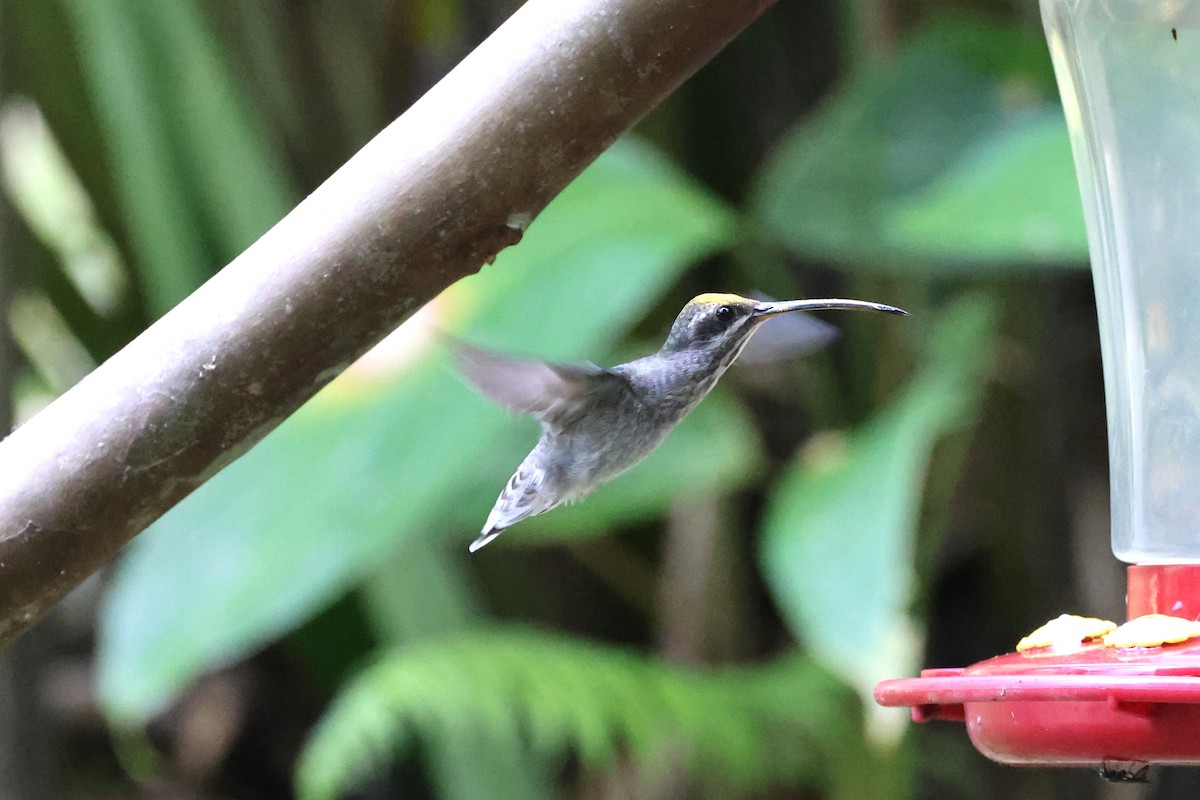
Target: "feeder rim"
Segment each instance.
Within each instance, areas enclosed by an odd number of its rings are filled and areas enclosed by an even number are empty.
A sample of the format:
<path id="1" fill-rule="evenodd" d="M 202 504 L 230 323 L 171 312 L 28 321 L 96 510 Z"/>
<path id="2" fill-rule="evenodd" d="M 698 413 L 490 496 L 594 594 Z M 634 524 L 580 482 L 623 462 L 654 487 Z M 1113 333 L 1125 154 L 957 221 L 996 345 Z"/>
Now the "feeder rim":
<path id="1" fill-rule="evenodd" d="M 877 703 L 886 706 L 938 706 L 985 702 L 1048 701 L 1083 701 L 1200 704 L 1200 675 L 1176 676 L 1147 675 L 1139 676 L 1103 674 L 1053 675 L 960 675 L 955 670 L 940 669 L 923 671 L 922 677 L 887 680 L 877 685 L 874 693 Z"/>

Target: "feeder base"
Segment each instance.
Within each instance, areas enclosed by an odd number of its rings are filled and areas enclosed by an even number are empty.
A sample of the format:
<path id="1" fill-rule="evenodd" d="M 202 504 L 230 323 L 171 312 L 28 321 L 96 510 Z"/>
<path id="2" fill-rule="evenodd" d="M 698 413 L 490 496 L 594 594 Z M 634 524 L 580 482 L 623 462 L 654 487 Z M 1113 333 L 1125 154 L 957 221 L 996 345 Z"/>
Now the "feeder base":
<path id="1" fill-rule="evenodd" d="M 910 706 L 915 721 L 942 719 L 964 722 L 974 746 L 993 760 L 1016 765 L 1083 766 L 1096 768 L 1109 780 L 1142 780 L 1150 764 L 1200 766 L 1200 638 L 1154 647 L 1118 648 L 1095 643 L 1053 646 L 1002 655 L 962 669 L 925 669 L 919 678 L 884 681 L 875 688 L 876 701 L 887 706 Z M 1131 566 L 1127 607 L 1132 616 L 1157 613 L 1194 618 L 1200 615 L 1200 565 Z"/>

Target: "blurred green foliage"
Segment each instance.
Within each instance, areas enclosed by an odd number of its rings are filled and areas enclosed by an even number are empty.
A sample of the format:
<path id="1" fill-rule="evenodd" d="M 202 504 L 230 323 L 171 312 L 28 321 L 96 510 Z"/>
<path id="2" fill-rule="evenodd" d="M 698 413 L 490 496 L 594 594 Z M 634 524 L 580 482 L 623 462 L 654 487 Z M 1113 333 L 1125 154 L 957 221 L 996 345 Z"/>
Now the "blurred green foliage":
<path id="1" fill-rule="evenodd" d="M 284 167 L 259 118 L 250 113 L 250 99 L 239 92 L 236 79 L 222 59 L 219 43 L 197 4 L 130 0 L 96 3 L 89 0 L 68 0 L 63 6 L 77 45 L 91 105 L 111 168 L 112 181 L 121 207 L 150 312 L 159 316 L 188 294 L 212 269 L 212 257 L 228 261 L 279 219 L 299 198 L 286 184 Z"/>
<path id="2" fill-rule="evenodd" d="M 862 69 L 827 101 L 822 109 L 787 135 L 760 173 L 754 213 L 775 238 L 797 253 L 821 256 L 858 267 L 895 270 L 953 272 L 991 268 L 1009 272 L 1016 265 L 1086 263 L 1086 241 L 1067 134 L 1040 32 L 956 21 L 933 25 L 905 44 L 893 62 Z"/>
<path id="3" fill-rule="evenodd" d="M 1067 452 L 1072 420 L 1101 420 L 1100 398 L 1045 391 L 1059 369 L 1040 355 L 1058 341 L 1083 341 L 1075 364 L 1095 357 L 1085 276 L 1045 266 L 1082 266 L 1087 253 L 1068 147 L 1039 27 L 997 10 L 967 19 L 913 3 L 902 26 L 876 16 L 872 4 L 803 4 L 773 12 L 626 141 L 598 161 L 536 220 L 522 243 L 455 286 L 256 447 L 140 536 L 111 575 L 97 627 L 98 696 L 122 741 L 181 716 L 206 676 L 248 667 L 278 693 L 265 737 L 296 762 L 301 797 L 332 798 L 357 787 L 368 796 L 471 798 L 612 797 L 909 797 L 946 784 L 978 787 L 989 766 L 876 710 L 869 696 L 875 679 L 916 669 L 923 653 L 969 659 L 990 654 L 1064 598 L 1046 591 L 1045 535 L 1067 515 L 994 513 L 1066 485 L 970 452 L 1001 440 L 1015 462 Z M 13 390 L 26 413 L 62 387 L 62 338 L 96 360 L 107 356 L 246 246 L 502 19 L 511 2 L 0 0 L 6 94 L 0 119 L 20 123 L 16 94 L 37 104 L 64 156 L 55 181 L 73 182 L 90 202 L 48 231 L 25 200 L 50 197 L 35 184 L 4 182 L 15 211 L 6 259 L 15 296 L 54 310 L 65 333 L 53 334 L 8 309 L 24 372 Z M 781 296 L 858 295 L 909 307 L 912 318 L 836 317 L 847 337 L 827 352 L 736 370 L 646 463 L 582 503 L 527 522 L 469 560 L 465 551 L 498 491 L 535 436 L 535 424 L 506 417 L 456 380 L 436 339 L 438 328 L 496 348 L 607 364 L 657 347 L 676 309 L 697 291 L 761 289 Z M 85 229 L 109 244 L 109 303 L 89 304 L 69 235 Z M 937 635 L 944 608 L 991 588 L 999 623 L 953 620 L 951 645 Z M 684 665 L 664 663 L 673 619 L 697 617 Z M 896 56 L 867 59 L 861 46 L 829 51 L 881 27 L 895 42 Z M 180 772 L 167 755 L 147 776 L 126 760 L 135 778 L 153 781 Z M 975 583 L 942 602 L 949 571 Z M 0 127 L 6 163 L 27 152 Z M 733 115 L 746 130 L 728 142 L 716 135 Z M 1057 444 L 1015 451 L 1036 434 Z M 220 796 L 285 797 L 280 789 Z M 731 178 L 731 163 L 757 166 Z"/>
<path id="4" fill-rule="evenodd" d="M 713 783 L 714 796 L 813 779 L 821 770 L 820 747 L 853 738 L 858 714 L 846 691 L 808 660 L 797 656 L 766 667 L 729 669 L 701 675 L 591 644 L 524 631 L 490 631 L 386 653 L 353 681 L 317 731 L 300 761 L 299 795 L 310 800 L 331 800 L 386 762 L 395 749 L 430 730 L 451 729 L 473 740 L 478 751 L 498 740 L 518 740 L 548 760 L 574 752 L 589 769 L 604 769 L 632 757 L 649 787 L 669 781 L 671 771 L 680 767 Z"/>
<path id="5" fill-rule="evenodd" d="M 974 423 L 995 341 L 996 313 L 982 297 L 964 298 L 944 311 L 929 332 L 923 368 L 892 404 L 882 409 L 844 442 L 820 442 L 783 473 L 771 496 L 763 526 L 762 570 L 796 636 L 867 699 L 878 681 L 918 671 L 921 639 L 907 613 L 916 589 L 915 551 L 923 482 L 931 451 L 940 437 Z"/>

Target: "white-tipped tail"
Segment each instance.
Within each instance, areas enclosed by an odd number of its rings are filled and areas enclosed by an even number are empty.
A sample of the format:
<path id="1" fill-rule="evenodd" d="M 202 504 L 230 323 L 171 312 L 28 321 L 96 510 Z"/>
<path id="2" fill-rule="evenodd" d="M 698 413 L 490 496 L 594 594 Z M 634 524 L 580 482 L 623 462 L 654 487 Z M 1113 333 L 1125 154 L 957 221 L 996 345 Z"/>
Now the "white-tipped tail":
<path id="1" fill-rule="evenodd" d="M 500 535 L 504 529 L 491 528 L 487 532 L 482 534 L 469 545 L 469 552 L 473 553 L 480 549 Z"/>

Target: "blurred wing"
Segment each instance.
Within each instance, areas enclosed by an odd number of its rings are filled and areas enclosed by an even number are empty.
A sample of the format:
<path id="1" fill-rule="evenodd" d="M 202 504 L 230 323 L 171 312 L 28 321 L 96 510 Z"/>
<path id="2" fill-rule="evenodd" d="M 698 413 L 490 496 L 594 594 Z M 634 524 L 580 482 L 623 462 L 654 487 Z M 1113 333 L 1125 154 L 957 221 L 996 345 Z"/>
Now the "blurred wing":
<path id="1" fill-rule="evenodd" d="M 457 367 L 478 390 L 502 407 L 516 413 L 529 414 L 553 427 L 561 426 L 590 394 L 620 387 L 631 392 L 626 378 L 592 364 L 559 364 L 530 359 L 515 358 L 459 341 L 452 341 Z"/>
<path id="2" fill-rule="evenodd" d="M 746 365 L 770 363 L 800 356 L 827 346 L 838 336 L 840 331 L 836 326 L 809 314 L 801 312 L 781 315 L 760 326 L 743 349 L 736 363 Z M 770 302 L 778 299 L 760 292 L 751 292 L 747 295 L 756 300 Z"/>
<path id="3" fill-rule="evenodd" d="M 762 364 L 801 356 L 829 345 L 840 333 L 836 326 L 802 312 L 794 312 L 774 318 L 759 326 L 742 351 L 736 363 L 746 364 Z"/>

